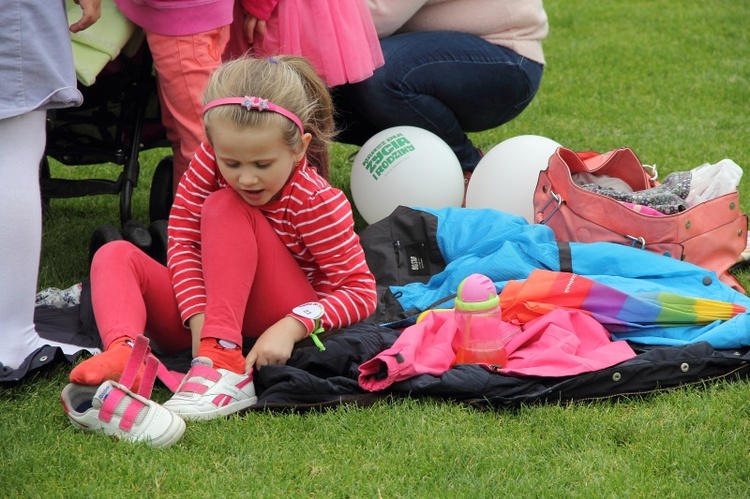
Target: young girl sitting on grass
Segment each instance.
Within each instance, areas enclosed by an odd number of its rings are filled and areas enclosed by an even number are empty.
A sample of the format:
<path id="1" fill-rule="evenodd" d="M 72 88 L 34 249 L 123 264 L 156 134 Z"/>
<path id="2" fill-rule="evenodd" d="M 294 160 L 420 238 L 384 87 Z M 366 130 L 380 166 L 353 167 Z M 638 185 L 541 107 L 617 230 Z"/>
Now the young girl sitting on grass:
<path id="1" fill-rule="evenodd" d="M 328 184 L 328 149 L 333 130 L 333 109 L 328 89 L 306 60 L 294 55 L 268 59 L 241 58 L 224 64 L 212 75 L 205 95 L 204 122 L 208 139 L 197 151 L 178 188 L 169 221 L 168 265 L 167 269 L 129 243 L 117 241 L 106 244 L 95 254 L 91 271 L 92 298 L 97 322 L 106 351 L 76 366 L 69 377 L 73 383 L 93 385 L 119 378 L 130 354 L 133 339 L 144 332 L 162 353 L 172 353 L 192 346 L 194 358 L 191 369 L 173 397 L 163 405 L 186 419 L 208 419 L 236 412 L 256 402 L 251 369 L 286 363 L 296 342 L 320 330 L 343 328 L 368 317 L 376 307 L 375 283 L 355 231 L 351 205 L 343 193 Z M 246 359 L 242 353 L 243 337 L 257 338 Z"/>

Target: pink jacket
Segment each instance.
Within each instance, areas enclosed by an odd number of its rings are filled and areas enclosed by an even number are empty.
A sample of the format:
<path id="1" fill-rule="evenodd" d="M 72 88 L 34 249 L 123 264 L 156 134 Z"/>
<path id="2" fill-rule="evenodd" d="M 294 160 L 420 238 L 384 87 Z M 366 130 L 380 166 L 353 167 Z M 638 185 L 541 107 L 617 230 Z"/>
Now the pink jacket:
<path id="1" fill-rule="evenodd" d="M 612 341 L 609 332 L 598 322 L 587 314 L 577 311 L 556 309 L 532 320 L 504 342 L 508 358 L 508 366 L 499 372 L 506 375 L 559 377 L 575 375 L 607 368 L 634 357 L 635 353 L 626 341 Z M 422 374 L 441 375 L 455 363 L 457 345 L 453 344 L 457 329 L 451 310 L 430 311 L 422 321 L 405 329 L 391 348 L 384 351 L 360 366 L 359 384 L 364 390 L 373 391 L 384 390 L 392 384 Z"/>
<path id="2" fill-rule="evenodd" d="M 212 30 L 232 23 L 233 17 L 234 0 L 114 0 L 117 6 L 127 18 L 137 25 L 144 29 L 161 35 L 172 36 L 190 35 Z"/>

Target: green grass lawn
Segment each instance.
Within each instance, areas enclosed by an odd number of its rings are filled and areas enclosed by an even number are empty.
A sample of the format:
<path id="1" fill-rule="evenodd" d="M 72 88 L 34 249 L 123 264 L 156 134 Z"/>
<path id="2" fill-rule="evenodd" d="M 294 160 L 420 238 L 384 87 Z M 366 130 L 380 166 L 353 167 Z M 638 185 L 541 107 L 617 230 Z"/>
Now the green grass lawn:
<path id="1" fill-rule="evenodd" d="M 74 430 L 63 414 L 58 398 L 71 366 L 58 364 L 11 389 L 0 388 L 0 491 L 8 497 L 103 497 L 136 496 L 238 497 L 245 496 L 420 497 L 524 496 L 528 497 L 749 497 L 750 491 L 750 383 L 729 380 L 646 397 L 563 405 L 546 405 L 485 412 L 443 400 L 408 398 L 387 399 L 369 407 L 343 407 L 305 414 L 252 413 L 204 423 L 189 423 L 184 438 L 172 448 L 159 451 Z M 545 2 L 552 29 L 544 47 L 548 63 L 538 97 L 518 119 L 498 129 L 471 135 L 485 152 L 504 139 L 523 134 L 543 135 L 571 149 L 603 151 L 630 146 L 645 164 L 657 164 L 662 175 L 729 158 L 744 168 L 750 165 L 748 141 L 750 102 L 750 3 L 742 1 L 550 0 Z M 118 199 L 112 195 L 55 201 L 45 220 L 39 287 L 66 287 L 87 278 L 89 237 L 97 225 L 118 222 Z M 169 151 L 161 149 L 144 152 L 140 183 L 134 197 L 134 217 L 147 222 L 149 182 L 156 163 Z M 357 148 L 335 145 L 333 183 L 348 192 L 348 156 Z M 57 166 L 56 173 L 73 177 L 116 175 L 118 169 L 111 166 L 72 168 Z M 750 179 L 744 177 L 740 186 L 743 211 L 750 211 Z M 153 397 L 163 401 L 169 393 L 159 388 Z M 743 285 L 750 285 L 749 275 L 741 274 Z"/>

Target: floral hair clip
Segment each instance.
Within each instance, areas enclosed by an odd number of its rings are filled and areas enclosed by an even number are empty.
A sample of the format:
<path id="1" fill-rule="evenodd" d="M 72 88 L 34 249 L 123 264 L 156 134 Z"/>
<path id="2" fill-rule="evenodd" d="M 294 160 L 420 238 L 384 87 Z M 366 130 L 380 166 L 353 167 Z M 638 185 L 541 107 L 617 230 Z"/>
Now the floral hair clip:
<path id="1" fill-rule="evenodd" d="M 215 107 L 226 105 L 241 105 L 249 111 L 254 110 L 261 112 L 266 111 L 274 112 L 283 116 L 295 123 L 299 129 L 301 134 L 305 134 L 302 123 L 298 116 L 292 112 L 265 99 L 255 96 L 245 96 L 243 97 L 231 97 L 216 99 L 209 102 L 204 106 L 203 111 L 204 115 L 209 110 Z"/>
<path id="2" fill-rule="evenodd" d="M 249 110 L 255 109 L 259 111 L 264 111 L 269 109 L 268 103 L 268 99 L 262 99 L 258 97 L 254 97 L 244 96 L 242 105 L 244 106 Z"/>

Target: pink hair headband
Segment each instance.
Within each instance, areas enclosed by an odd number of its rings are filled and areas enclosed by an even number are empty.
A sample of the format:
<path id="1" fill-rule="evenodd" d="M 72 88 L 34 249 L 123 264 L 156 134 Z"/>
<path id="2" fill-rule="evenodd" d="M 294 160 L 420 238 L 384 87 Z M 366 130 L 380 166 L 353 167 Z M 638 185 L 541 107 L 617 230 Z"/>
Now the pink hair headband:
<path id="1" fill-rule="evenodd" d="M 247 110 L 268 111 L 274 112 L 287 118 L 296 124 L 300 130 L 301 134 L 305 134 L 302 123 L 298 116 L 290 111 L 267 100 L 253 96 L 246 96 L 242 97 L 231 97 L 216 99 L 209 102 L 204 106 L 203 111 L 204 115 L 209 110 L 215 107 L 226 105 L 243 105 Z"/>

